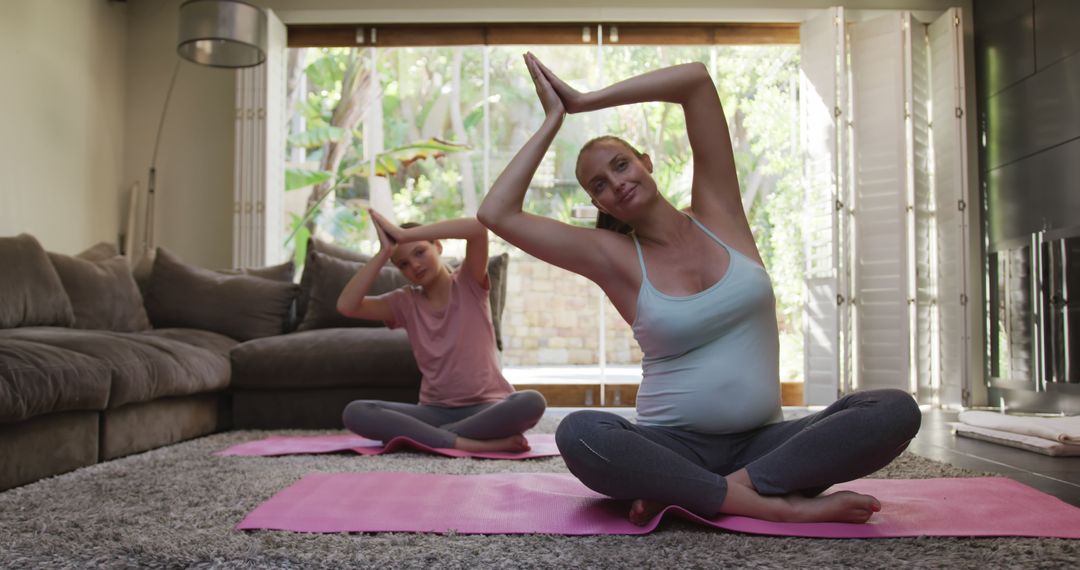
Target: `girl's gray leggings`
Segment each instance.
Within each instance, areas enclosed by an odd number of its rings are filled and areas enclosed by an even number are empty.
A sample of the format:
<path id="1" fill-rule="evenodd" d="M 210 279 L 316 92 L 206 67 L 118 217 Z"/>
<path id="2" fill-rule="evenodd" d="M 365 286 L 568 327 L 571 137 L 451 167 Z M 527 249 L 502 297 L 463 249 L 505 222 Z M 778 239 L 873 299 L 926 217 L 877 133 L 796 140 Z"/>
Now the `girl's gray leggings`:
<path id="1" fill-rule="evenodd" d="M 352 401 L 343 411 L 343 421 L 346 428 L 361 436 L 386 442 L 398 436 L 405 436 L 433 448 L 453 448 L 458 436 L 479 440 L 496 439 L 520 434 L 536 425 L 546 409 L 546 401 L 538 391 L 524 390 L 512 394 L 502 401 L 455 408 L 370 400 Z"/>
<path id="2" fill-rule="evenodd" d="M 832 485 L 862 477 L 879 470 L 898 456 L 920 429 L 921 413 L 913 398 L 901 390 L 874 390 L 849 394 L 818 413 L 800 419 L 771 424 L 747 432 L 722 435 L 700 434 L 674 428 L 635 425 L 619 415 L 600 411 L 578 411 L 567 416 L 557 428 L 556 443 L 570 471 L 589 488 L 616 499 L 643 499 L 680 506 L 709 518 L 718 514 L 728 489 L 725 476 L 745 467 L 755 488 L 763 495 L 782 495 L 797 492 L 806 496 L 816 496 Z"/>

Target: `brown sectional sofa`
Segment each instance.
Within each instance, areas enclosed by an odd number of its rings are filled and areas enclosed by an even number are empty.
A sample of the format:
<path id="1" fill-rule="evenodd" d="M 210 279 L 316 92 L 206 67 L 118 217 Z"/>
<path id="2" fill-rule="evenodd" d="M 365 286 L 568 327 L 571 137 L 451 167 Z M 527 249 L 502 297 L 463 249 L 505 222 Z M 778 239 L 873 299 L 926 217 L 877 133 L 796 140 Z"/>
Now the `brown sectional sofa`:
<path id="1" fill-rule="evenodd" d="M 234 414 L 233 426 L 242 429 L 303 428 L 324 428 L 341 427 L 341 412 L 350 401 L 357 399 L 375 399 L 416 402 L 418 398 L 420 373 L 403 330 L 390 330 L 384 328 L 337 328 L 303 331 L 245 342 L 231 351 L 233 377 L 231 387 Z"/>
<path id="2" fill-rule="evenodd" d="M 216 272 L 187 265 L 160 249 L 148 280 L 136 286 L 130 271 L 112 247 L 98 245 L 75 257 L 48 254 L 32 237 L 25 235 L 0 239 L 0 349 L 0 491 L 88 465 L 226 429 L 340 427 L 340 412 L 349 401 L 360 398 L 417 401 L 420 376 L 404 331 L 386 329 L 382 324 L 344 319 L 329 305 L 365 257 L 314 240 L 310 242 L 301 286 L 293 285 L 291 264 L 241 272 Z M 505 293 L 506 255 L 491 259 L 493 314 L 498 322 Z M 385 268 L 376 287 L 388 290 L 404 284 L 395 268 Z"/>

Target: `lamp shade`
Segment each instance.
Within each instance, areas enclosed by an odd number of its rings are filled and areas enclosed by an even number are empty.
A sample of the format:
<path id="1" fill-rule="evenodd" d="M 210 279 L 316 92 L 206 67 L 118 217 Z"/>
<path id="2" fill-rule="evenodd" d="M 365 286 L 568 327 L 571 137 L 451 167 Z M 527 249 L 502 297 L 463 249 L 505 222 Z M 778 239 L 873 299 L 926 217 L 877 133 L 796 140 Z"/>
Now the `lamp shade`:
<path id="1" fill-rule="evenodd" d="M 181 57 L 198 64 L 217 67 L 236 68 L 256 66 L 265 61 L 267 48 L 267 16 L 261 7 L 235 0 L 190 0 L 180 6 L 179 37 L 177 51 Z"/>

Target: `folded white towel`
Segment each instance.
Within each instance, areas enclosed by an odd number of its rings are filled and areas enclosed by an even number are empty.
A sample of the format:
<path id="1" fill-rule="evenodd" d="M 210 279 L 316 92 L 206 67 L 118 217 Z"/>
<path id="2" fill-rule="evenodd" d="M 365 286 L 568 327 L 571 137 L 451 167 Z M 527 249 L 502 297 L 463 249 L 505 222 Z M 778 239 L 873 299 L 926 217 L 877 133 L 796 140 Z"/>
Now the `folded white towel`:
<path id="1" fill-rule="evenodd" d="M 956 422 L 953 426 L 958 436 L 981 440 L 1051 456 L 1080 456 L 1080 445 L 1063 444 L 1057 441 L 1048 439 L 998 430 L 973 426 Z"/>
<path id="2" fill-rule="evenodd" d="M 1015 416 L 993 412 L 979 411 L 966 411 L 960 413 L 958 418 L 961 423 L 974 426 L 1038 437 L 1072 445 L 1080 445 L 1080 416 L 1060 417 L 1049 417 Z"/>

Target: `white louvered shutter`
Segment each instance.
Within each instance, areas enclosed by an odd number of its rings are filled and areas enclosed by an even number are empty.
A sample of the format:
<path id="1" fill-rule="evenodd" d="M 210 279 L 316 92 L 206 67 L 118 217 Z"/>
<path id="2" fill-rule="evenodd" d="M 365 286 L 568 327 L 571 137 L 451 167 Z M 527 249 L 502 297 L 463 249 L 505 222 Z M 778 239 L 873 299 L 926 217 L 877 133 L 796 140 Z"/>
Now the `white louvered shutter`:
<path id="1" fill-rule="evenodd" d="M 259 66 L 237 70 L 235 131 L 233 239 L 233 264 L 237 267 L 256 267 L 283 261 L 287 256 L 283 245 L 285 224 L 284 215 L 285 132 L 287 119 L 285 81 L 287 61 L 285 25 L 268 9 L 268 48 L 266 61 Z"/>
<path id="2" fill-rule="evenodd" d="M 842 126 L 846 115 L 846 64 L 843 8 L 831 8 L 801 25 L 800 122 L 801 144 L 804 157 L 805 213 L 804 229 L 806 302 L 804 308 L 804 392 L 807 405 L 826 405 L 836 400 L 842 389 L 842 336 L 846 309 L 841 248 L 841 212 L 836 208 L 842 196 L 842 186 L 844 130 Z"/>
<path id="3" fill-rule="evenodd" d="M 912 357 L 919 401 L 930 402 L 934 394 L 934 387 L 939 379 L 936 292 L 936 268 L 933 263 L 936 246 L 936 223 L 931 178 L 930 107 L 930 87 L 927 25 L 904 13 L 904 26 L 907 63 L 905 67 L 908 155 L 908 200 L 912 207 L 907 213 L 910 252 L 909 262 L 914 271 L 908 274 L 908 297 L 915 300 L 912 317 L 913 332 L 911 339 L 913 348 Z"/>
<path id="4" fill-rule="evenodd" d="M 909 256 L 907 222 L 909 200 L 905 108 L 904 13 L 895 13 L 851 26 L 852 103 L 854 176 L 853 267 L 855 384 L 858 389 L 897 388 L 910 391 L 911 326 L 908 302 Z"/>
<path id="5" fill-rule="evenodd" d="M 967 141 L 964 80 L 962 16 L 959 8 L 951 8 L 929 26 L 930 54 L 935 206 L 937 225 L 937 276 L 941 363 L 938 401 L 941 405 L 953 407 L 971 405 L 969 308 L 975 304 L 969 302 L 969 247 L 966 198 L 968 185 L 967 168 Z"/>

